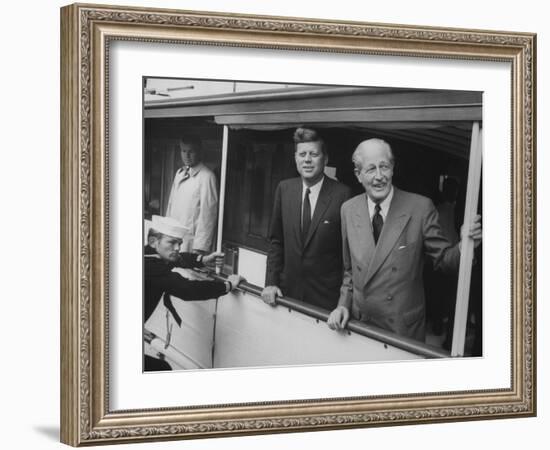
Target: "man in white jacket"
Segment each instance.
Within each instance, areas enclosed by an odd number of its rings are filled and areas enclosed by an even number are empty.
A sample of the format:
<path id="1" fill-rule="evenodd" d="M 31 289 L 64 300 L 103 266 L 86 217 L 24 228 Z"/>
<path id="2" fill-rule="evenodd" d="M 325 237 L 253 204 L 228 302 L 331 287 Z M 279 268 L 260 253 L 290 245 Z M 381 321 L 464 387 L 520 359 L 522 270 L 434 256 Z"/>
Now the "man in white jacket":
<path id="1" fill-rule="evenodd" d="M 218 200 L 217 184 L 215 174 L 202 163 L 202 147 L 199 138 L 187 137 L 180 141 L 181 158 L 184 165 L 176 173 L 171 190 L 166 215 L 177 220 L 188 230 L 188 234 L 184 240 L 182 251 L 206 254 L 212 251 L 217 218 Z"/>

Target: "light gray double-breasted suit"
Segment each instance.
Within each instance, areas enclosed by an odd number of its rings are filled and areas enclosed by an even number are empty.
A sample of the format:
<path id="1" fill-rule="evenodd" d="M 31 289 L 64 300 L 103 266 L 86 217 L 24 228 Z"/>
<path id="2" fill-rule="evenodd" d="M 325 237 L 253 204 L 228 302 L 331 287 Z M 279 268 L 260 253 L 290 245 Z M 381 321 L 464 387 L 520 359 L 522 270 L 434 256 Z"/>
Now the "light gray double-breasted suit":
<path id="1" fill-rule="evenodd" d="M 441 232 L 437 212 L 431 200 L 425 197 L 394 188 L 394 194 L 377 245 L 374 241 L 367 203 L 366 193 L 356 196 L 344 203 L 341 211 L 344 275 L 339 304 L 349 308 L 353 318 L 394 332 L 400 335 L 424 341 L 425 336 L 425 302 L 423 278 L 424 255 L 431 257 L 435 270 L 456 271 L 459 265 L 460 253 L 458 245 L 452 246 Z"/>

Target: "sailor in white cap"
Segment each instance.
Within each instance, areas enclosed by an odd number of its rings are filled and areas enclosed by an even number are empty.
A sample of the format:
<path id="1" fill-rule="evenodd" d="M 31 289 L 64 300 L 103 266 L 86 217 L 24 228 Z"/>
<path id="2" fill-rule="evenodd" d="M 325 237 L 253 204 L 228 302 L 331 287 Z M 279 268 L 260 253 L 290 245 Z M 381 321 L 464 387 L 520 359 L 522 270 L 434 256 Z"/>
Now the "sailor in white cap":
<path id="1" fill-rule="evenodd" d="M 240 275 L 229 275 L 226 281 L 196 280 L 190 280 L 171 270 L 176 267 L 190 268 L 201 267 L 215 263 L 220 265 L 223 261 L 223 253 L 217 252 L 206 255 L 179 252 L 186 229 L 176 220 L 172 218 L 159 216 L 153 216 L 151 226 L 148 235 L 148 244 L 145 248 L 145 257 L 144 272 L 145 276 L 144 309 L 144 323 L 149 319 L 161 299 L 178 324 L 181 325 L 181 320 L 172 303 L 171 295 L 183 300 L 205 300 L 220 297 L 235 289 L 243 279 Z M 164 361 L 145 355 L 145 371 L 171 370 L 170 366 Z"/>

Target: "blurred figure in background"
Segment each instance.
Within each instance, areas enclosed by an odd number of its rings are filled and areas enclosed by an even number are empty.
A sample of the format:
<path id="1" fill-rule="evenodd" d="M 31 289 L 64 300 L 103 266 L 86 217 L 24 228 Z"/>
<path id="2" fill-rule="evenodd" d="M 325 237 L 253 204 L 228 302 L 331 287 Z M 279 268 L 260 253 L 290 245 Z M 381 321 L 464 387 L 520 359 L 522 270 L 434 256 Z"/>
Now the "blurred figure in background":
<path id="1" fill-rule="evenodd" d="M 218 197 L 216 177 L 214 173 L 202 163 L 202 143 L 197 137 L 189 136 L 182 139 L 179 144 L 181 157 L 183 165 L 176 173 L 172 186 L 167 207 L 166 216 L 171 217 L 179 221 L 188 231 L 182 246 L 182 251 L 206 254 L 213 250 L 214 237 L 217 221 Z"/>
<path id="2" fill-rule="evenodd" d="M 434 272 L 431 262 L 427 261 L 427 265 L 425 273 L 426 281 L 427 320 L 430 322 L 433 333 L 438 336 L 442 334 L 446 328 L 445 324 L 449 323 L 451 313 L 454 309 L 454 304 L 456 300 L 456 294 L 458 277 L 457 273 Z M 454 178 L 446 176 L 442 184 L 441 195 L 441 200 L 436 207 L 440 227 L 443 234 L 450 243 L 454 245 L 460 240 L 459 235 L 459 227 L 457 224 L 456 206 L 459 189 L 458 181 Z"/>

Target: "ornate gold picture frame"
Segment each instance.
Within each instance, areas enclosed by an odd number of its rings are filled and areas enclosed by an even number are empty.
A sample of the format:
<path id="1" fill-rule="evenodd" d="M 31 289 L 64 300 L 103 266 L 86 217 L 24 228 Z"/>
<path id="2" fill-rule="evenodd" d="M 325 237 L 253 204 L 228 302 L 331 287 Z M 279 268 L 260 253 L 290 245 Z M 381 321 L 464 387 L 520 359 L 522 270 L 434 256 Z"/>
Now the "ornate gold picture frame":
<path id="1" fill-rule="evenodd" d="M 536 36 L 532 34 L 333 21 L 74 4 L 61 9 L 61 391 L 61 441 L 74 446 L 158 440 L 321 430 L 344 428 L 532 416 L 536 414 L 536 185 L 536 122 L 535 99 L 536 77 Z M 510 65 L 511 130 L 510 149 L 502 149 L 503 156 L 511 159 L 510 181 L 503 190 L 510 192 L 510 298 L 503 300 L 504 308 L 510 308 L 510 352 L 506 375 L 510 380 L 509 386 L 479 389 L 397 393 L 380 395 L 327 396 L 320 398 L 269 400 L 259 397 L 251 401 L 199 405 L 191 403 L 174 406 L 159 405 L 145 408 L 115 409 L 111 403 L 109 333 L 114 324 L 109 322 L 109 290 L 113 275 L 110 270 L 109 191 L 115 173 L 109 163 L 110 113 L 109 109 L 111 44 L 122 41 L 191 46 L 200 45 L 262 50 L 266 52 L 285 51 L 415 58 L 469 62 L 502 62 Z"/>

